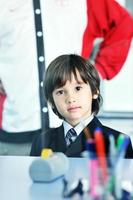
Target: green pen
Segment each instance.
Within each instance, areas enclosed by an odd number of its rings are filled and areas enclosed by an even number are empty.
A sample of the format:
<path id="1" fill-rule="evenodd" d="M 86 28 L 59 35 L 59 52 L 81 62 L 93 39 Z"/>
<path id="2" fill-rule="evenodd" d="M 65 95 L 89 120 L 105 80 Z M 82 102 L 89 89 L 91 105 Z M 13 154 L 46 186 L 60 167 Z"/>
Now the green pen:
<path id="1" fill-rule="evenodd" d="M 118 151 L 119 153 L 119 150 L 122 144 L 124 139 L 124 135 L 122 134 L 120 134 L 117 139 L 116 146 L 116 150 L 114 155 L 113 156 L 114 156 L 113 159 L 114 159 L 112 163 L 111 170 L 110 168 L 111 172 L 109 173 L 111 173 L 109 177 L 108 186 L 107 187 L 108 191 L 112 194 L 114 193 L 115 183 L 115 167 L 114 162 L 116 165 L 117 153 Z M 112 140 L 111 136 L 112 136 L 110 133 L 110 139 L 109 137 L 110 141 L 110 145 L 112 145 L 112 141 L 111 138 Z M 111 156 L 113 155 L 109 155 Z"/>
<path id="2" fill-rule="evenodd" d="M 116 145 L 118 151 L 120 147 L 123 142 L 125 136 L 122 134 L 120 134 L 117 139 L 117 144 Z"/>

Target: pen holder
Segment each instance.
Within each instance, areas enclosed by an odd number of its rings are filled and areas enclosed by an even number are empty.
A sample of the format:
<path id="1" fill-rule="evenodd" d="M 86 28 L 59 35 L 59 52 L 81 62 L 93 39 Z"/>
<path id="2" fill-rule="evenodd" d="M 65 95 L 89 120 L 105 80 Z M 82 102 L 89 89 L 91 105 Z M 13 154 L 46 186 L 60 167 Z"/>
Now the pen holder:
<path id="1" fill-rule="evenodd" d="M 121 185 L 122 179 L 122 172 L 123 168 L 122 161 L 119 164 L 119 166 L 111 166 L 110 163 L 110 158 L 100 158 L 101 162 L 103 162 L 103 167 L 102 169 L 100 165 L 99 167 L 99 161 L 93 154 L 93 158 L 91 155 L 91 159 L 88 160 L 89 181 L 89 187 L 90 185 L 89 192 L 89 197 L 94 200 L 96 199 L 100 200 L 109 199 L 118 200 L 122 200 L 122 189 Z M 107 161 L 106 164 L 106 172 L 105 174 L 105 169 L 104 162 Z"/>
<path id="2" fill-rule="evenodd" d="M 124 174 L 125 170 L 125 164 L 126 160 L 122 158 L 119 158 L 116 163 L 115 162 L 113 166 L 112 167 L 109 163 L 108 168 L 108 179 L 107 184 L 105 188 L 106 192 L 105 191 L 106 196 L 106 200 L 108 197 L 108 200 L 110 196 L 115 200 L 131 200 L 131 198 L 126 198 L 127 193 L 129 197 L 131 195 L 133 194 L 133 187 L 132 185 L 132 189 L 128 189 L 127 191 L 127 188 L 125 190 L 125 184 L 124 186 L 125 180 L 125 178 L 126 178 L 126 183 L 131 184 L 131 180 L 130 182 Z M 129 192 L 128 190 L 132 190 Z M 109 159 L 110 161 L 110 158 Z"/>

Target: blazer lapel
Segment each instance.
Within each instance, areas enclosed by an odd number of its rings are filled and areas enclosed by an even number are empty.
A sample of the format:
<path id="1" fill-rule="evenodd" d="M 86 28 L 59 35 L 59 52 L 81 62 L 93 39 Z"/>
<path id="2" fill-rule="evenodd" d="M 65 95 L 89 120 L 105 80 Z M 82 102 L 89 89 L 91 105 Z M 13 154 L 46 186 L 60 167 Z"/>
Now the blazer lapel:
<path id="1" fill-rule="evenodd" d="M 57 152 L 61 152 L 65 153 L 67 146 L 66 148 L 66 144 L 64 136 L 64 130 L 63 125 L 58 128 L 56 134 L 55 132 L 56 137 L 54 141 L 55 141 L 55 148 Z"/>
<path id="2" fill-rule="evenodd" d="M 95 117 L 94 117 L 92 121 L 91 120 L 90 125 L 89 123 L 87 127 L 89 128 L 89 129 L 92 136 L 93 138 L 94 136 L 94 132 L 96 128 L 101 128 L 102 130 L 102 125 L 99 120 Z"/>

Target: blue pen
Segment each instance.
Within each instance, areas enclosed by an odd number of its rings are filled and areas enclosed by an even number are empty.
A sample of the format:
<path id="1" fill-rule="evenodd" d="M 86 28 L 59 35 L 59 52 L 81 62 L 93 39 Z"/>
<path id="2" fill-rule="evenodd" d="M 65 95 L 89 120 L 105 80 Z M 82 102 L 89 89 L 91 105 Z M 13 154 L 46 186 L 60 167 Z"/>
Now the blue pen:
<path id="1" fill-rule="evenodd" d="M 94 139 L 90 138 L 88 140 L 87 138 L 86 145 L 86 149 L 88 152 L 89 158 L 91 159 L 95 158 L 93 159 L 97 158 L 96 153 L 96 151 Z"/>
<path id="2" fill-rule="evenodd" d="M 124 158 L 126 151 L 127 148 L 129 144 L 130 140 L 128 136 L 121 134 L 118 139 L 119 141 L 119 139 L 122 141 L 118 142 L 117 153 L 116 158 L 117 160 L 121 158 Z"/>

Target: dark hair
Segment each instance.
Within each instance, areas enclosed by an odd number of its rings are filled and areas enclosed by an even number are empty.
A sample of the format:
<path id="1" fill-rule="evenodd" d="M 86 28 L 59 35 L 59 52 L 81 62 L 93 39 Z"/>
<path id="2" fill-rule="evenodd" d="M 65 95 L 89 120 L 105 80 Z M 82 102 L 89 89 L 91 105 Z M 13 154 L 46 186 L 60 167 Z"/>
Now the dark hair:
<path id="1" fill-rule="evenodd" d="M 93 65 L 87 60 L 80 56 L 75 54 L 65 54 L 67 55 L 62 55 L 54 59 L 49 65 L 46 71 L 46 73 L 44 79 L 44 91 L 47 102 L 48 101 L 52 104 L 52 108 L 55 114 L 57 114 L 61 119 L 62 117 L 58 112 L 55 105 L 52 94 L 54 90 L 65 85 L 66 81 L 69 80 L 71 81 L 71 75 L 74 74 L 76 80 L 78 81 L 77 79 L 77 75 L 76 71 L 78 70 L 82 79 L 85 83 L 89 83 L 91 89 L 92 95 L 97 94 L 97 92 L 99 92 L 98 97 L 97 99 L 93 99 L 92 104 L 92 113 L 93 111 L 96 115 L 98 113 L 100 106 L 100 105 L 102 98 L 100 94 L 100 79 L 97 71 Z"/>

